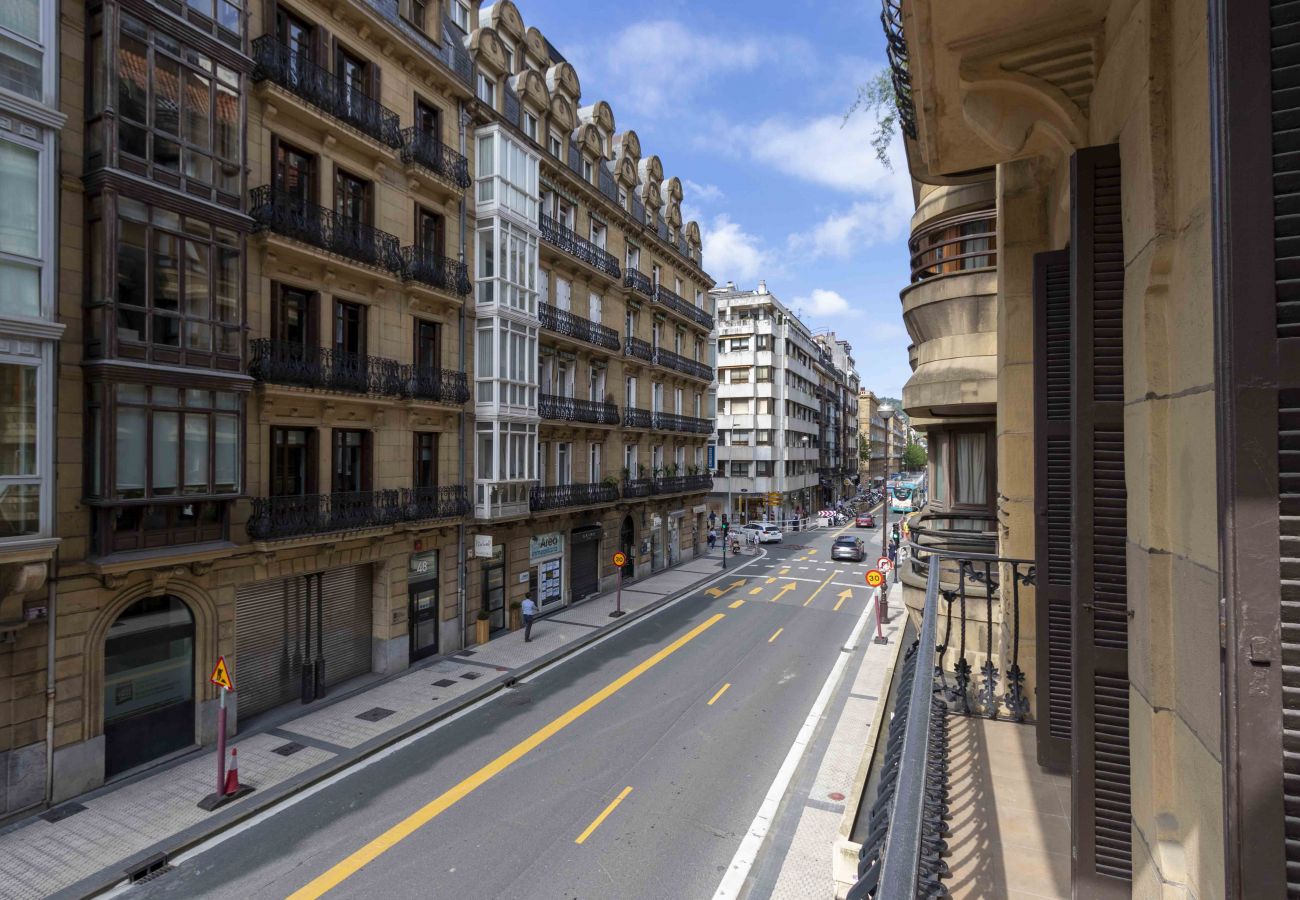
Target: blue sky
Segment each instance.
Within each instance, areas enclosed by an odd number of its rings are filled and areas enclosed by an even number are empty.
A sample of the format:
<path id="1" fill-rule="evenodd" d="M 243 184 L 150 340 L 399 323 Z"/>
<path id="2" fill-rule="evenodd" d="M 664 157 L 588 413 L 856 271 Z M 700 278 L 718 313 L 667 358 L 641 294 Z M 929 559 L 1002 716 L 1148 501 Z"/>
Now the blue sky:
<path id="1" fill-rule="evenodd" d="M 683 217 L 698 219 L 704 236 L 704 266 L 718 282 L 753 288 L 760 278 L 813 329 L 832 328 L 852 342 L 863 385 L 896 398 L 910 372 L 898 293 L 908 277 L 906 240 L 913 203 L 900 144 L 896 139 L 893 173 L 876 161 L 869 139 L 875 120 L 861 113 L 842 123 L 860 83 L 886 63 L 878 3 L 868 0 L 609 0 L 516 0 L 526 26 L 537 26 L 578 70 L 585 105 L 604 99 L 612 105 L 618 130 L 635 129 L 644 154 L 659 154 L 667 177 L 680 176 L 684 184 Z"/>

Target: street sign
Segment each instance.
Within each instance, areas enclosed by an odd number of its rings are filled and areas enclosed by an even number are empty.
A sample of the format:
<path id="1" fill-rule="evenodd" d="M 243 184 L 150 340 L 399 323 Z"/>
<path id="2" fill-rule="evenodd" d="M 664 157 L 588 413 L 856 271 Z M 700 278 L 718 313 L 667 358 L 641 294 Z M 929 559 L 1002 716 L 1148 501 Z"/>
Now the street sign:
<path id="1" fill-rule="evenodd" d="M 892 564 L 888 557 L 883 556 L 878 558 L 876 567 L 881 570 L 887 572 L 892 568 Z"/>
<path id="2" fill-rule="evenodd" d="M 867 572 L 865 578 L 867 585 L 873 588 L 881 586 L 884 582 L 884 575 L 879 569 L 872 569 Z"/>
<path id="3" fill-rule="evenodd" d="M 223 656 L 220 656 L 210 677 L 210 682 L 228 690 L 234 690 L 233 683 Z"/>
<path id="4" fill-rule="evenodd" d="M 626 555 L 622 552 L 616 552 L 613 556 L 613 565 L 620 568 L 626 565 L 627 560 Z"/>

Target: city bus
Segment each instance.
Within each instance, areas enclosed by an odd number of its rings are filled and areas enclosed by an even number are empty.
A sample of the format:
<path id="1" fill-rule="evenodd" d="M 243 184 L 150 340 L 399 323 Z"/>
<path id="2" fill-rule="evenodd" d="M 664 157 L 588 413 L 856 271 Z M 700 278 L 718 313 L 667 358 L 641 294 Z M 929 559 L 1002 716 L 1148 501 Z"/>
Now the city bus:
<path id="1" fill-rule="evenodd" d="M 916 477 L 900 479 L 894 483 L 890 491 L 890 511 L 897 513 L 909 513 L 919 510 L 924 503 L 925 487 L 923 475 Z"/>

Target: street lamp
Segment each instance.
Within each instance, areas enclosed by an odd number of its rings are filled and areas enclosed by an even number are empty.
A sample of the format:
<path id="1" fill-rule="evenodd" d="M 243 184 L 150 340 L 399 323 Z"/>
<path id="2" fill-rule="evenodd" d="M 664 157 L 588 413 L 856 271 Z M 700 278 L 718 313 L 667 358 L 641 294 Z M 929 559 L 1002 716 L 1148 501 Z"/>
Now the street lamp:
<path id="1" fill-rule="evenodd" d="M 884 496 L 882 506 L 882 530 L 881 555 L 887 557 L 888 516 L 889 512 L 889 448 L 891 428 L 890 423 L 895 411 L 891 404 L 882 404 L 878 409 L 878 413 L 885 424 L 884 490 Z"/>

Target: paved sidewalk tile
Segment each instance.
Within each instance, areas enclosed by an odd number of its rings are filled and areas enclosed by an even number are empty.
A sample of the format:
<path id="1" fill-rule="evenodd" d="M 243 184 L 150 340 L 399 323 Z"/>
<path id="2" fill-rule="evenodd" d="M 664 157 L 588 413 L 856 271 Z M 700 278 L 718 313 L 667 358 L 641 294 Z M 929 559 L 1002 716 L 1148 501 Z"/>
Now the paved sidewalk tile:
<path id="1" fill-rule="evenodd" d="M 241 781 L 265 791 L 337 758 L 335 753 L 307 742 L 323 743 L 350 750 L 385 734 L 404 733 L 409 722 L 449 705 L 488 679 L 526 664 L 593 633 L 594 629 L 614 621 L 615 595 L 611 591 L 536 621 L 531 642 L 524 643 L 522 628 L 476 647 L 472 657 L 449 656 L 342 699 L 312 706 L 302 715 L 277 725 L 274 731 L 240 735 L 231 743 L 238 747 Z M 196 802 L 214 789 L 216 754 L 211 750 L 196 754 L 175 765 L 80 802 L 85 809 L 54 823 L 33 816 L 0 834 L 0 900 L 26 900 L 45 897 L 104 870 L 119 866 L 128 858 L 207 820 L 214 814 L 199 809 Z M 623 591 L 622 608 L 632 613 L 721 572 L 719 556 L 698 558 L 635 582 Z M 302 748 L 286 755 L 274 752 L 297 737 L 304 739 Z M 225 809 L 264 795 L 255 792 Z"/>

